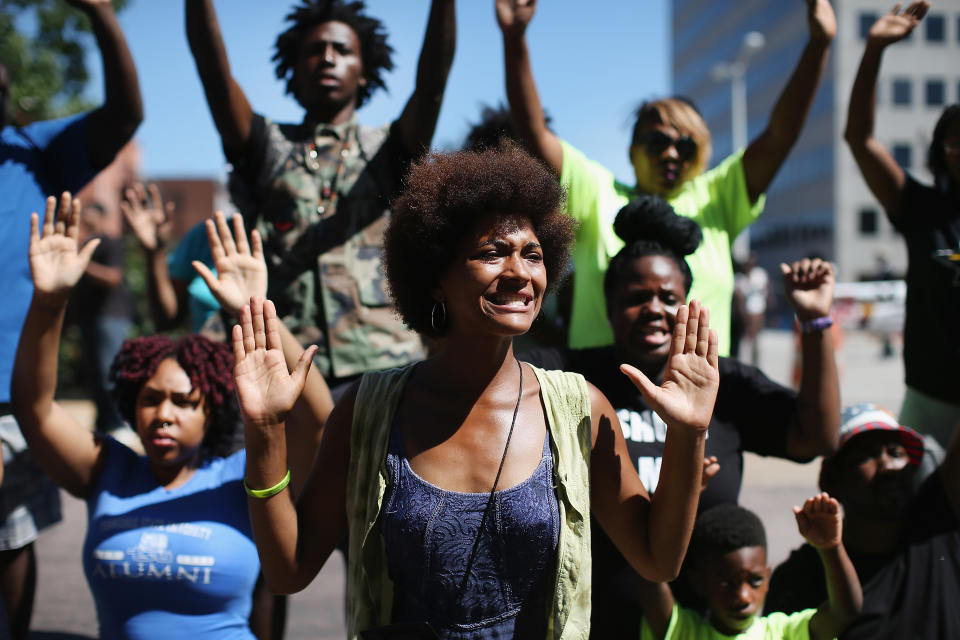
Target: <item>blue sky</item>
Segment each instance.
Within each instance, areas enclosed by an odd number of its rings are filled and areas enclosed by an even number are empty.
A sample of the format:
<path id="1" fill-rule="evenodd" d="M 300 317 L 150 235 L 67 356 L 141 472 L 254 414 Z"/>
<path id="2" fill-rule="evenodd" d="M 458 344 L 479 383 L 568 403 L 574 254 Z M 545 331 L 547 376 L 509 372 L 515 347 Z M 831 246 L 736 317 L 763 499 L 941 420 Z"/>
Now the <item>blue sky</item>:
<path id="1" fill-rule="evenodd" d="M 555 131 L 613 170 L 619 178 L 633 183 L 626 153 L 631 111 L 643 100 L 669 91 L 669 0 L 607 0 L 590 3 L 579 0 L 542 0 L 528 34 L 541 99 L 552 117 Z M 186 40 L 182 0 L 132 0 L 120 18 L 138 67 L 147 116 L 137 135 L 143 154 L 143 173 L 146 178 L 219 177 L 225 173 L 223 156 Z M 457 0 L 458 39 L 457 49 L 434 142 L 434 148 L 457 148 L 466 132 L 469 122 L 477 120 L 481 104 L 505 101 L 501 36 L 495 20 L 493 0 Z M 285 94 L 270 65 L 273 42 L 292 2 L 273 0 L 217 0 L 216 5 L 233 71 L 255 110 L 277 120 L 300 121 L 303 110 Z M 397 117 L 412 91 L 416 65 L 430 4 L 429 0 L 367 0 L 368 12 L 384 21 L 394 50 L 395 69 L 387 78 L 389 93 L 380 92 L 357 114 L 362 122 L 380 124 Z M 93 52 L 89 60 L 93 76 L 89 94 L 97 100 L 102 94 L 99 56 Z"/>

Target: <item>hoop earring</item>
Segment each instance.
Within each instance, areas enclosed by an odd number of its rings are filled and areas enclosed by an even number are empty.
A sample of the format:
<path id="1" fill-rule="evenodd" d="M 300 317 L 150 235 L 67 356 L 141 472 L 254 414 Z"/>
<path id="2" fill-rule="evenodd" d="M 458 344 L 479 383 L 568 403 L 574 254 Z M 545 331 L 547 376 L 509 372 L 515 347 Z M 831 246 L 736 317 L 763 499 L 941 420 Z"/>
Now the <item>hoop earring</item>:
<path id="1" fill-rule="evenodd" d="M 436 333 L 442 334 L 446 326 L 447 316 L 445 306 L 442 301 L 436 301 L 432 308 L 430 316 L 431 326 Z"/>

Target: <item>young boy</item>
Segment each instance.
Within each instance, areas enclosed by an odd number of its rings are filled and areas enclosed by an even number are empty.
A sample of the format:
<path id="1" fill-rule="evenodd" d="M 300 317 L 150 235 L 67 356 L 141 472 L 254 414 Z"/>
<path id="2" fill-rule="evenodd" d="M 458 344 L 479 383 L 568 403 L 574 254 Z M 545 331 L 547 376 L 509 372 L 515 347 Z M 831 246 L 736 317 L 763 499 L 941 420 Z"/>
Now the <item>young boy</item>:
<path id="1" fill-rule="evenodd" d="M 833 639 L 859 614 L 862 602 L 861 584 L 842 544 L 842 520 L 838 502 L 824 492 L 805 501 L 803 507 L 793 507 L 800 533 L 818 552 L 825 569 L 829 599 L 816 609 L 808 609 L 789 615 L 777 613 L 761 617 L 771 571 L 766 559 L 766 539 L 763 525 L 755 514 L 735 504 L 722 505 L 704 512 L 696 521 L 686 562 L 690 582 L 710 608 L 706 618 L 691 610 L 676 605 L 667 583 L 647 583 L 642 600 L 644 617 L 641 640 L 703 639 L 737 638 L 748 639 Z"/>

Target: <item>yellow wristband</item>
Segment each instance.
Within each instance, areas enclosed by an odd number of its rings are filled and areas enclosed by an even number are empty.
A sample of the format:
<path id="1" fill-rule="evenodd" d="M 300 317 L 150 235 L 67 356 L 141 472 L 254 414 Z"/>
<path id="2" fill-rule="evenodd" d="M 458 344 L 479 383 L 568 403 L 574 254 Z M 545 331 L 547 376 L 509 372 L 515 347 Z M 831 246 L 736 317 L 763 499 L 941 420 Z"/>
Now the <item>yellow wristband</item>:
<path id="1" fill-rule="evenodd" d="M 243 482 L 244 489 L 249 496 L 257 498 L 268 498 L 277 494 L 287 487 L 290 481 L 291 473 L 289 468 L 282 480 L 273 486 L 265 489 L 251 489 L 244 479 Z"/>

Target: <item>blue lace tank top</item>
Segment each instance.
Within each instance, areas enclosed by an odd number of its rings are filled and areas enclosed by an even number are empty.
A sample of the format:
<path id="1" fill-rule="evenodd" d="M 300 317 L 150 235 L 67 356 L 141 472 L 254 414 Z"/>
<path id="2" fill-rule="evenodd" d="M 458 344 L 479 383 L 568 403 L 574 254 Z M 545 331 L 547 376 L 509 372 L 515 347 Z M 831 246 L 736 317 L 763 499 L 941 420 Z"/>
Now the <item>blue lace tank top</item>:
<path id="1" fill-rule="evenodd" d="M 479 528 L 490 494 L 446 491 L 425 481 L 410 468 L 398 426 L 393 424 L 386 461 L 391 483 L 385 496 L 381 530 L 386 543 L 390 575 L 394 583 L 393 622 L 429 622 L 444 640 L 544 637 L 546 630 L 560 527 L 558 505 L 553 484 L 553 462 L 547 433 L 540 463 L 532 475 L 519 485 L 496 492 L 481 533 Z M 463 592 L 460 587 L 479 532 L 479 546 Z"/>

